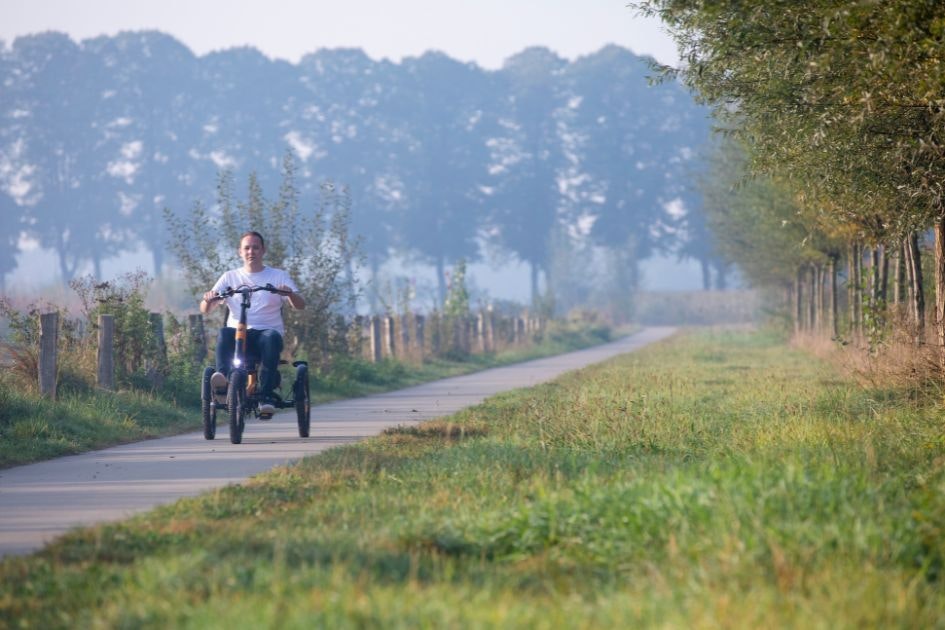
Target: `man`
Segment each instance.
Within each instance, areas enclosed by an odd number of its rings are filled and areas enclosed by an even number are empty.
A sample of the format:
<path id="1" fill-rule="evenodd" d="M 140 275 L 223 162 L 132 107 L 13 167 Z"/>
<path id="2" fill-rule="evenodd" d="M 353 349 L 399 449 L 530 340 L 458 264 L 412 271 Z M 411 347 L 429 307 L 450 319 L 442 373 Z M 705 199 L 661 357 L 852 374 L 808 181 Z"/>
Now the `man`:
<path id="1" fill-rule="evenodd" d="M 244 285 L 263 286 L 270 284 L 286 294 L 282 295 L 264 291 L 253 293 L 251 306 L 247 312 L 247 352 L 258 356 L 261 364 L 259 390 L 261 401 L 259 411 L 262 418 L 269 419 L 274 412 L 273 391 L 278 384 L 278 364 L 283 345 L 284 326 L 281 311 L 282 304 L 287 301 L 294 309 L 304 309 L 305 301 L 298 293 L 298 288 L 285 270 L 264 266 L 263 261 L 265 250 L 264 239 L 258 232 L 250 231 L 241 236 L 238 252 L 244 263 L 242 267 L 225 272 L 217 281 L 211 290 L 205 293 L 200 303 L 200 312 L 206 314 L 215 309 L 222 301 L 217 294 L 229 287 L 236 288 Z M 226 326 L 219 331 L 216 350 L 216 371 L 211 378 L 211 387 L 215 394 L 226 390 L 229 365 L 235 351 L 235 332 L 239 319 L 241 296 L 235 295 L 225 300 L 229 309 Z"/>

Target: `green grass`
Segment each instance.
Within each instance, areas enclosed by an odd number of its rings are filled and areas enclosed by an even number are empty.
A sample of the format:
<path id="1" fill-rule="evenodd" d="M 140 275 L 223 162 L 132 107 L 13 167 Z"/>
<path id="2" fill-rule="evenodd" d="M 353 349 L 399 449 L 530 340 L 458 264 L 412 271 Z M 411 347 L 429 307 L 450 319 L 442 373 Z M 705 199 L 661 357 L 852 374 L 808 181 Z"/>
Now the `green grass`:
<path id="1" fill-rule="evenodd" d="M 200 403 L 200 370 L 188 367 L 189 374 L 173 375 L 163 390 L 151 393 L 142 378 L 142 389 L 125 389 L 112 393 L 95 390 L 71 373 L 65 374 L 57 401 L 40 399 L 34 388 L 25 387 L 11 374 L 0 374 L 0 469 L 50 458 L 125 443 L 197 430 L 201 426 Z M 330 400 L 387 391 L 441 378 L 568 351 L 609 341 L 607 328 L 585 327 L 554 327 L 540 344 L 501 352 L 448 359 L 436 359 L 417 365 L 386 361 L 376 365 L 361 361 L 343 361 L 330 373 L 313 377 L 313 399 L 316 404 Z M 284 368 L 283 383 L 291 383 L 292 371 Z"/>
<path id="2" fill-rule="evenodd" d="M 0 626 L 61 627 L 637 627 L 945 627 L 945 531 L 945 444 L 940 406 L 888 390 L 879 393 L 841 382 L 828 367 L 761 334 L 714 333 L 683 336 L 531 389 L 503 394 L 460 414 L 341 448 L 198 498 L 183 500 L 126 522 L 74 532 L 32 557 L 7 559 L 0 566 Z"/>
<path id="3" fill-rule="evenodd" d="M 5 379 L 0 379 L 0 468 L 104 447 L 192 430 L 200 423 L 199 408 L 199 392 L 196 402 L 191 401 L 196 412 L 186 406 L 178 406 L 150 393 L 141 391 L 100 392 L 64 391 L 55 402 L 40 398 L 34 393 L 17 389 L 13 383 Z"/>

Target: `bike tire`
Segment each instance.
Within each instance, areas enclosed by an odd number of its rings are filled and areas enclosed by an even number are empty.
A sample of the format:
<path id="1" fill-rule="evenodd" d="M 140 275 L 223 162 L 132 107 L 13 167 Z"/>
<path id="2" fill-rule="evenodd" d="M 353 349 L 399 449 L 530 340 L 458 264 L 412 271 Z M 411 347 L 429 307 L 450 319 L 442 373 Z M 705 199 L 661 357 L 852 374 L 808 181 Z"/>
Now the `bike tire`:
<path id="1" fill-rule="evenodd" d="M 300 365 L 297 367 L 296 378 L 294 388 L 295 407 L 296 407 L 299 436 L 303 438 L 309 437 L 310 433 L 310 417 L 311 413 L 310 404 L 310 389 L 308 373 L 308 369 L 306 365 Z"/>
<path id="2" fill-rule="evenodd" d="M 246 386 L 246 374 L 241 370 L 234 370 L 230 376 L 227 399 L 227 404 L 229 412 L 230 436 L 231 443 L 236 444 L 240 444 L 242 440 L 242 436 L 245 424 Z"/>
<path id="3" fill-rule="evenodd" d="M 203 427 L 204 436 L 206 440 L 211 440 L 215 439 L 216 427 L 216 406 L 210 384 L 210 380 L 214 371 L 214 367 L 207 367 L 204 372 L 202 381 L 201 400 Z"/>

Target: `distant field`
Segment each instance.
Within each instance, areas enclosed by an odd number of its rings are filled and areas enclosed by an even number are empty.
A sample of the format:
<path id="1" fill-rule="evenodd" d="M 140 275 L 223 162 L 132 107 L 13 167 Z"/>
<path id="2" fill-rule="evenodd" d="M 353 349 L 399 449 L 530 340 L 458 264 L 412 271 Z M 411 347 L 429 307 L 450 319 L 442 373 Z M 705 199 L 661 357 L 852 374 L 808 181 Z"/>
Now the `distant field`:
<path id="1" fill-rule="evenodd" d="M 940 404 L 911 399 L 909 392 L 865 390 L 840 380 L 828 367 L 762 333 L 692 333 L 535 388 L 499 396 L 454 417 L 392 432 L 258 477 L 252 483 L 185 500 L 124 523 L 74 533 L 34 557 L 10 559 L 0 564 L 0 626 L 61 627 L 536 627 L 939 627 L 945 624 L 945 590 L 941 585 L 945 546 L 945 446 Z"/>
<path id="2" fill-rule="evenodd" d="M 641 292 L 636 296 L 635 313 L 636 320 L 645 325 L 718 325 L 745 324 L 760 321 L 762 314 L 762 297 L 756 290 L 713 290 L 711 291 L 657 291 Z"/>

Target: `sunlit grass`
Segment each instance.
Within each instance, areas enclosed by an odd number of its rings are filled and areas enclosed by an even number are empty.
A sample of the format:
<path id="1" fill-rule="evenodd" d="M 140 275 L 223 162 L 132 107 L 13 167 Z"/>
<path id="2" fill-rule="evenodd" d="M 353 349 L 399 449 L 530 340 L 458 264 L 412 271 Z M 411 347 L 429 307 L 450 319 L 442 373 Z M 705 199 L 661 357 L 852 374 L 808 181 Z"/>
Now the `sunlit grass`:
<path id="1" fill-rule="evenodd" d="M 458 415 L 341 448 L 256 478 L 252 482 L 176 503 L 129 522 L 76 532 L 33 557 L 7 560 L 0 567 L 0 625 L 27 622 L 33 626 L 348 627 L 498 626 L 583 627 L 935 627 L 945 625 L 945 591 L 941 587 L 945 542 L 945 445 L 940 407 L 892 391 L 867 391 L 839 380 L 827 366 L 762 334 L 691 334 L 528 390 L 500 395 Z"/>

